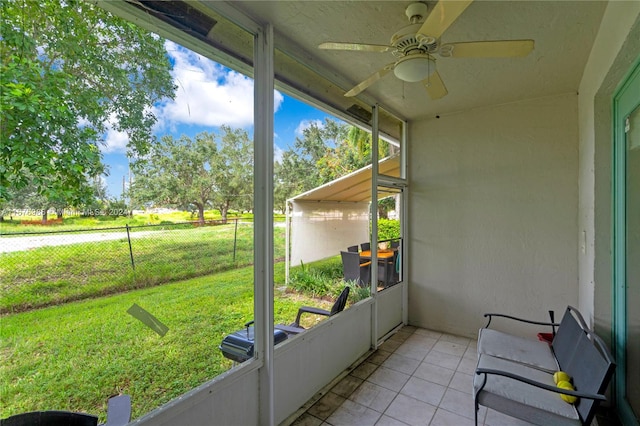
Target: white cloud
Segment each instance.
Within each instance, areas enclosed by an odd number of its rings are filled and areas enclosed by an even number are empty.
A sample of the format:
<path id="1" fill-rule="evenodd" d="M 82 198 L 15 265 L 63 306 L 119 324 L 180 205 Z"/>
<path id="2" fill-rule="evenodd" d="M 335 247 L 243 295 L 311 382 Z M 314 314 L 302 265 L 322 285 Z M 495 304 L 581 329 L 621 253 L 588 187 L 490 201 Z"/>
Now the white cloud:
<path id="1" fill-rule="evenodd" d="M 299 124 L 295 130 L 295 135 L 299 137 L 303 137 L 303 131 L 313 125 L 321 129 L 325 126 L 321 120 L 316 119 L 314 120 L 302 120 Z"/>
<path id="2" fill-rule="evenodd" d="M 126 133 L 113 130 L 114 129 L 109 129 L 105 135 L 105 144 L 102 148 L 102 153 L 121 152 L 126 152 L 127 144 L 129 139 Z"/>
<path id="3" fill-rule="evenodd" d="M 173 128 L 179 124 L 186 124 L 206 126 L 218 126 L 225 124 L 235 127 L 248 127 L 253 125 L 253 81 L 249 78 L 234 71 L 230 71 L 203 56 L 188 50 L 172 42 L 167 41 L 165 46 L 174 64 L 174 69 L 172 73 L 177 89 L 175 99 L 158 106 L 155 111 L 158 118 L 158 128 Z M 274 109 L 278 110 L 283 101 L 283 95 L 276 91 L 274 95 Z"/>
<path id="4" fill-rule="evenodd" d="M 283 155 L 285 151 L 276 145 L 274 145 L 274 162 L 281 162 L 282 160 Z"/>
<path id="5" fill-rule="evenodd" d="M 254 105 L 253 80 L 239 73 L 229 70 L 205 57 L 167 40 L 165 47 L 174 65 L 172 73 L 174 83 L 177 87 L 174 100 L 170 100 L 155 106 L 152 110 L 158 120 L 155 126 L 155 131 L 171 131 L 181 124 L 211 127 L 216 127 L 224 124 L 234 127 L 246 128 L 253 126 L 253 109 Z M 104 144 L 101 148 L 102 153 L 125 152 L 128 141 L 126 133 L 114 130 L 116 119 L 112 116 L 106 126 L 107 130 L 104 135 Z M 280 92 L 274 91 L 274 110 L 278 111 L 285 99 Z"/>
<path id="6" fill-rule="evenodd" d="M 118 131 L 115 129 L 117 121 L 115 115 L 112 115 L 109 120 L 105 124 L 107 130 L 104 135 L 104 143 L 101 147 L 101 151 L 104 153 L 122 152 L 126 152 L 126 148 L 129 141 L 129 136 L 124 132 Z"/>

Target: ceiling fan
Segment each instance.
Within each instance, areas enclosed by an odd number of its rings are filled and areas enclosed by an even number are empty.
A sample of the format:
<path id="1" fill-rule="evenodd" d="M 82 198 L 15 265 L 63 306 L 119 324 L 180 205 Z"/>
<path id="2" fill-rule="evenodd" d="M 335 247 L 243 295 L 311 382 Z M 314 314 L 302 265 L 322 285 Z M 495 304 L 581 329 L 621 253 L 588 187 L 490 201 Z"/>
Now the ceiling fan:
<path id="1" fill-rule="evenodd" d="M 427 17 L 428 5 L 421 2 L 410 3 L 405 12 L 411 23 L 392 35 L 389 45 L 366 44 L 343 42 L 326 42 L 319 45 L 319 49 L 370 52 L 390 52 L 398 59 L 385 66 L 345 93 L 347 97 L 355 96 L 392 71 L 397 78 L 406 82 L 422 82 L 431 98 L 435 100 L 444 97 L 448 92 L 436 68 L 435 55 L 446 58 L 521 57 L 528 55 L 534 48 L 534 40 L 501 40 L 462 42 L 441 44 L 440 37 L 474 0 L 455 1 L 440 0 Z"/>

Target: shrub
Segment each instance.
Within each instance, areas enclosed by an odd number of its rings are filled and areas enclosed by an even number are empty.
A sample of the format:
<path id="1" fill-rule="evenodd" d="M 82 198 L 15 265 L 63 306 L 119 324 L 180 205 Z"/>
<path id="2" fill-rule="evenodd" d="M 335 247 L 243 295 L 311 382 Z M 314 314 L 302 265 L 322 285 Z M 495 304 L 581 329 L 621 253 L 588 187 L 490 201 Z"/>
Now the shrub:
<path id="1" fill-rule="evenodd" d="M 382 219 L 378 219 L 378 240 L 385 240 L 398 239 L 400 236 L 400 223 L 398 220 Z"/>
<path id="2" fill-rule="evenodd" d="M 302 261 L 300 266 L 295 268 L 291 268 L 289 279 L 289 287 L 298 292 L 315 297 L 322 297 L 328 295 L 331 287 L 330 284 L 332 277 L 327 276 L 327 274 L 317 269 L 308 267 Z"/>
<path id="3" fill-rule="evenodd" d="M 349 300 L 351 304 L 370 296 L 370 290 L 368 286 L 362 287 L 353 281 L 344 283 L 343 278 L 342 264 L 339 257 L 335 257 L 306 265 L 302 261 L 300 266 L 291 268 L 289 279 L 289 288 L 305 295 L 319 298 L 326 297 L 336 299 L 346 284 L 351 288 Z"/>
<path id="4" fill-rule="evenodd" d="M 370 288 L 367 286 L 361 286 L 355 281 L 349 281 L 345 283 L 351 288 L 349 296 L 349 300 L 352 304 L 364 299 L 370 296 Z"/>

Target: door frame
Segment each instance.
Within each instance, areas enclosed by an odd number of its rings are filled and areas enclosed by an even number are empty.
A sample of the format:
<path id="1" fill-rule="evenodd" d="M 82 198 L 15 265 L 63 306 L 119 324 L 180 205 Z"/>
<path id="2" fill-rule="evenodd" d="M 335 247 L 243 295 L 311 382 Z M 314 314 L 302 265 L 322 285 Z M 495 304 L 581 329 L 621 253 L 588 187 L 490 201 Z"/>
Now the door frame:
<path id="1" fill-rule="evenodd" d="M 612 243 L 613 253 L 613 302 L 612 311 L 613 319 L 612 338 L 617 366 L 617 371 L 614 380 L 614 391 L 617 410 L 624 424 L 633 425 L 638 425 L 635 415 L 626 398 L 626 351 L 627 343 L 626 334 L 627 324 L 626 317 L 627 309 L 626 286 L 626 141 L 625 120 L 640 104 L 640 98 L 636 93 L 640 85 L 640 58 L 638 58 L 616 91 L 613 100 L 613 228 L 613 239 Z"/>

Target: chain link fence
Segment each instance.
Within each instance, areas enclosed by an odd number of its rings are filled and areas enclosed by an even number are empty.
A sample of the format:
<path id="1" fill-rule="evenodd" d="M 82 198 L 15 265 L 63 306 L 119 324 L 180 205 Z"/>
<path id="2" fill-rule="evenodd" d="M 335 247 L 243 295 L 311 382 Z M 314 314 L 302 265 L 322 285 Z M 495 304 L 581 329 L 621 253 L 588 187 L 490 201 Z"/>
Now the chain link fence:
<path id="1" fill-rule="evenodd" d="M 253 262 L 253 222 L 238 218 L 224 223 L 220 221 L 208 221 L 202 224 L 195 222 L 84 230 L 4 234 L 0 240 L 0 313 L 17 312 L 50 305 L 201 276 L 249 265 Z M 284 255 L 284 229 L 276 226 L 276 258 Z"/>

